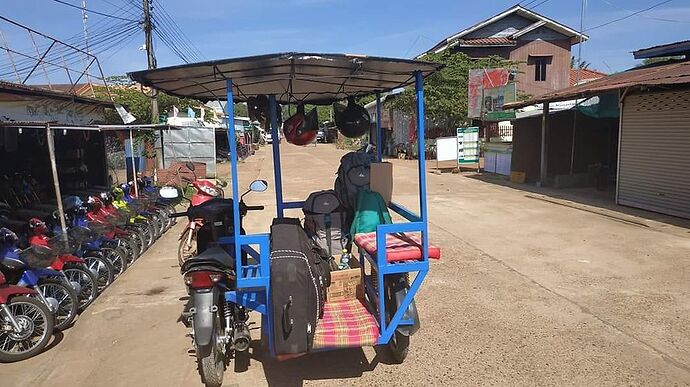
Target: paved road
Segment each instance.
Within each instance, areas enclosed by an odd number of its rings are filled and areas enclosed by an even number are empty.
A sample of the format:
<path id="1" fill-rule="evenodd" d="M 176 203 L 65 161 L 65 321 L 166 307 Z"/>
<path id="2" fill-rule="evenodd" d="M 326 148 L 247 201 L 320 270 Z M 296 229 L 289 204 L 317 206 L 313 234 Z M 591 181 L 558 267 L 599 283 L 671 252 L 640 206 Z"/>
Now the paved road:
<path id="1" fill-rule="evenodd" d="M 257 342 L 248 370 L 226 376 L 226 385 L 256 386 L 333 385 L 436 385 L 690 385 L 690 253 L 690 233 L 685 229 L 604 210 L 602 214 L 554 203 L 552 199 L 463 176 L 428 174 L 430 225 L 433 242 L 443 248 L 443 260 L 433 263 L 431 272 L 417 299 L 423 328 L 413 339 L 410 355 L 403 366 L 390 365 L 371 348 L 322 353 L 282 363 L 269 360 Z M 0 366 L 0 386 L 200 386 L 186 328 L 178 320 L 187 299 L 175 262 L 176 231 L 171 231 L 112 287 L 105 292 L 52 349 L 26 362 Z M 284 146 L 284 182 L 287 199 L 303 199 L 310 191 L 331 187 L 340 151 L 322 145 L 304 148 Z M 415 208 L 416 163 L 395 160 L 395 198 Z M 240 166 L 243 186 L 258 176 L 272 182 L 271 156 L 264 150 Z M 261 214 L 250 214 L 247 220 L 248 231 L 264 231 L 274 212 L 273 206 Z M 268 193 L 249 196 L 248 203 L 269 203 L 272 195 Z"/>

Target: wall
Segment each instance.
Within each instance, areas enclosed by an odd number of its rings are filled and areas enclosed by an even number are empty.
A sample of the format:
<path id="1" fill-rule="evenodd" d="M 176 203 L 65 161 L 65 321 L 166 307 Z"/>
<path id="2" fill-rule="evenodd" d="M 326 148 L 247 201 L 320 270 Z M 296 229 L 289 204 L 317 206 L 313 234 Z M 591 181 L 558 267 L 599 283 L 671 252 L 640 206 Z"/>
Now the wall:
<path id="1" fill-rule="evenodd" d="M 470 39 L 486 37 L 506 37 L 534 23 L 533 21 L 518 15 L 512 14 L 468 34 L 463 37 L 465 39 Z"/>
<path id="2" fill-rule="evenodd" d="M 215 176 L 216 172 L 216 164 L 215 129 L 204 127 L 180 127 L 180 130 L 172 130 L 164 132 L 163 138 L 164 148 L 164 167 L 169 168 L 171 164 L 178 161 L 183 162 L 189 161 L 205 163 L 208 176 Z M 207 177 L 205 176 L 199 175 L 199 177 Z"/>
<path id="3" fill-rule="evenodd" d="M 578 112 L 577 124 L 574 172 L 587 172 L 589 165 L 599 163 L 609 166 L 610 171 L 616 171 L 617 153 L 618 119 L 614 118 L 593 119 Z M 527 181 L 533 182 L 539 180 L 540 170 L 541 134 L 542 115 L 512 121 L 513 127 L 513 137 L 512 170 L 525 172 Z M 570 166 L 574 113 L 570 110 L 549 115 L 550 122 L 547 137 L 547 175 L 569 174 Z"/>
<path id="4" fill-rule="evenodd" d="M 569 40 L 534 40 L 532 41 L 520 39 L 516 48 L 511 52 L 510 59 L 521 63 L 516 78 L 518 82 L 518 90 L 523 93 L 536 96 L 564 88 L 569 86 L 569 77 L 571 53 Z M 530 59 L 531 54 L 540 56 L 547 55 L 551 56 L 551 62 L 547 67 L 546 81 L 534 81 L 535 69 L 534 61 Z"/>

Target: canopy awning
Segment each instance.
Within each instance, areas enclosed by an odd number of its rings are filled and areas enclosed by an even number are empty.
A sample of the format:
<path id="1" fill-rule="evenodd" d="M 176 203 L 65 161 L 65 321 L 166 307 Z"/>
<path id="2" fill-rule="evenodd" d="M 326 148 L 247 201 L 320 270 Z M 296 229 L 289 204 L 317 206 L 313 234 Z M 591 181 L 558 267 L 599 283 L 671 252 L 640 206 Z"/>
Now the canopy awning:
<path id="1" fill-rule="evenodd" d="M 226 99 L 226 80 L 231 79 L 234 87 L 233 92 L 235 102 L 244 102 L 250 97 L 262 94 L 267 95 L 275 95 L 277 102 L 284 104 L 301 102 L 317 104 L 326 104 L 352 96 L 356 96 L 388 91 L 414 83 L 414 73 L 418 71 L 425 77 L 441 68 L 442 64 L 404 59 L 386 58 L 341 54 L 287 53 L 218 60 L 128 73 L 133 80 L 145 85 L 179 97 L 190 97 L 205 101 Z"/>

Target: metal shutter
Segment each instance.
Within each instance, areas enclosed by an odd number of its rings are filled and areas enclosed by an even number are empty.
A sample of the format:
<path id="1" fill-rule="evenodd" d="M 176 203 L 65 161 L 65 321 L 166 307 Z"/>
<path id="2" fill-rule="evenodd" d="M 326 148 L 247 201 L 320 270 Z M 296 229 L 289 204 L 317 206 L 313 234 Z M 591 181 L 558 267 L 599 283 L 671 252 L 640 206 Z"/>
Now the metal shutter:
<path id="1" fill-rule="evenodd" d="M 690 90 L 629 95 L 625 100 L 623 111 L 620 150 L 618 200 L 619 204 L 630 206 L 686 218 L 690 218 Z"/>

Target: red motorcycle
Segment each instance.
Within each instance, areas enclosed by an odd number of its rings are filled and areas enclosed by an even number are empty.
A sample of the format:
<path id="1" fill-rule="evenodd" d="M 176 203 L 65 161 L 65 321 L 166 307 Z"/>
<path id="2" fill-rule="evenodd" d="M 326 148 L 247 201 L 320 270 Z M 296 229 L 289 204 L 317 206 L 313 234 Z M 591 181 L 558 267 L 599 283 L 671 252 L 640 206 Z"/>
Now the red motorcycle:
<path id="1" fill-rule="evenodd" d="M 194 218 L 189 221 L 180 235 L 179 239 L 178 256 L 178 262 L 181 267 L 186 260 L 197 254 L 197 236 L 198 230 L 204 226 L 204 218 Z M 186 167 L 194 174 L 194 179 L 190 184 L 195 190 L 191 197 L 191 207 L 198 206 L 212 199 L 223 197 L 223 191 L 220 184 L 215 184 L 206 180 L 199 180 L 194 171 L 195 169 L 193 163 L 186 163 Z"/>
<path id="2" fill-rule="evenodd" d="M 37 294 L 36 290 L 14 285 L 8 285 L 2 272 L 0 272 L 0 362 L 15 362 L 29 358 L 41 352 L 49 342 L 54 328 L 54 318 L 52 313 L 44 303 L 33 297 Z"/>
<path id="3" fill-rule="evenodd" d="M 79 302 L 79 310 L 82 311 L 94 301 L 99 294 L 97 276 L 86 266 L 86 261 L 72 254 L 75 251 L 79 248 L 74 241 L 70 241 L 68 237 L 59 235 L 51 238 L 46 235 L 47 228 L 44 222 L 37 218 L 33 218 L 29 221 L 30 235 L 28 241 L 37 254 L 45 255 L 47 257 L 51 257 L 49 268 L 61 272 L 65 278 L 77 294 Z"/>

